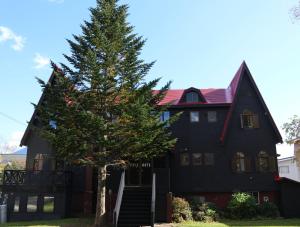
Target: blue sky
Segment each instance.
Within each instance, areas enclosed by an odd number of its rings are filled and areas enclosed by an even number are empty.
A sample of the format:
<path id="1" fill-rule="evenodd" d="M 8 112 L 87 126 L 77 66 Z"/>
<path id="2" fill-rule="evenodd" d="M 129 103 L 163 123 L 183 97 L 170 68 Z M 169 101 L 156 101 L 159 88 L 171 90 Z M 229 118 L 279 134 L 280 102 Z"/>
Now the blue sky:
<path id="1" fill-rule="evenodd" d="M 169 80 L 173 81 L 172 88 L 187 88 L 191 86 L 202 88 L 226 88 L 242 61 L 246 61 L 259 88 L 279 128 L 293 114 L 300 114 L 299 96 L 300 72 L 299 58 L 300 48 L 300 22 L 291 19 L 291 8 L 298 5 L 297 0 L 247 0 L 243 1 L 231 0 L 142 0 L 121 0 L 129 5 L 129 20 L 135 27 L 135 31 L 147 39 L 142 55 L 146 61 L 158 60 L 147 79 L 162 77 L 161 85 Z M 66 42 L 67 38 L 71 39 L 73 34 L 81 33 L 79 25 L 90 18 L 88 8 L 95 5 L 95 0 L 28 0 L 24 1 L 16 0 L 0 0 L 0 76 L 1 80 L 0 99 L 0 142 L 18 143 L 20 138 L 26 127 L 26 122 L 30 119 L 33 109 L 31 102 L 36 103 L 41 95 L 41 90 L 35 79 L 36 76 L 46 80 L 50 76 L 51 70 L 48 64 L 48 59 L 58 62 L 65 62 L 62 56 L 63 52 L 69 54 L 69 47 Z M 286 156 L 292 152 L 290 147 L 281 146 L 278 151 Z M 20 122 L 20 124 L 5 117 L 1 113 L 6 114 Z"/>

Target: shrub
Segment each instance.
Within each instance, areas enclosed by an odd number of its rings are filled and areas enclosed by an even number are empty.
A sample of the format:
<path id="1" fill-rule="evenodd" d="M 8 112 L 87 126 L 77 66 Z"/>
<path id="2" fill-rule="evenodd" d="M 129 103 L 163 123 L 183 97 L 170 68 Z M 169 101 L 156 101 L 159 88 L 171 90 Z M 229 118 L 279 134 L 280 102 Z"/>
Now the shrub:
<path id="1" fill-rule="evenodd" d="M 258 207 L 258 211 L 259 215 L 264 216 L 262 217 L 267 217 L 272 218 L 279 217 L 279 212 L 278 207 L 273 203 L 269 202 L 265 202 L 261 204 Z"/>
<path id="2" fill-rule="evenodd" d="M 177 197 L 174 197 L 172 203 L 172 211 L 173 209 L 172 217 L 172 221 L 178 223 L 184 221 L 192 220 L 192 214 L 191 209 L 189 204 L 185 199 Z"/>
<path id="3" fill-rule="evenodd" d="M 212 203 L 203 203 L 195 201 L 192 201 L 190 202 L 192 210 L 193 218 L 196 221 L 200 221 L 209 222 L 216 221 L 219 217 L 216 205 Z"/>
<path id="4" fill-rule="evenodd" d="M 230 217 L 234 219 L 254 218 L 256 216 L 257 212 L 256 205 L 256 201 L 254 197 L 246 193 L 234 193 L 232 196 L 232 198 L 228 205 L 228 210 L 230 213 Z"/>

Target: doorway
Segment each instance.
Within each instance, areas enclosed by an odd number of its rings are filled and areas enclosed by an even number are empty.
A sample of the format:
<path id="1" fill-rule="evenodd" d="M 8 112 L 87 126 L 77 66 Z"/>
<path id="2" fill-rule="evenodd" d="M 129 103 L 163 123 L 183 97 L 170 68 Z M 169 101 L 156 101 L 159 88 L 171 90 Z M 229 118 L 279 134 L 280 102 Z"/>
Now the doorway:
<path id="1" fill-rule="evenodd" d="M 144 186 L 151 185 L 152 181 L 152 167 L 151 162 L 138 162 L 136 163 L 131 163 L 127 169 L 126 172 L 125 177 L 126 175 L 126 185 L 133 186 Z"/>

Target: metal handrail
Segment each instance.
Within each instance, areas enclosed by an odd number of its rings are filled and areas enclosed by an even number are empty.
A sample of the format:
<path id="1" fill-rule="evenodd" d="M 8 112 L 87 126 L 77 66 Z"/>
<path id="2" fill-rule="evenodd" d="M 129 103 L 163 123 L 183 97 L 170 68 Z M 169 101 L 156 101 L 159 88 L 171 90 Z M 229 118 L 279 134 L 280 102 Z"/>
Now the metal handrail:
<path id="1" fill-rule="evenodd" d="M 113 214 L 113 223 L 115 227 L 117 227 L 118 220 L 120 211 L 121 205 L 123 194 L 124 189 L 125 185 L 125 171 L 123 171 L 121 177 L 120 183 L 119 186 L 118 193 L 116 201 L 116 203 Z"/>
<path id="2" fill-rule="evenodd" d="M 154 173 L 153 172 L 152 188 L 151 206 L 151 227 L 154 227 L 155 219 L 155 208 L 156 192 L 156 174 Z"/>

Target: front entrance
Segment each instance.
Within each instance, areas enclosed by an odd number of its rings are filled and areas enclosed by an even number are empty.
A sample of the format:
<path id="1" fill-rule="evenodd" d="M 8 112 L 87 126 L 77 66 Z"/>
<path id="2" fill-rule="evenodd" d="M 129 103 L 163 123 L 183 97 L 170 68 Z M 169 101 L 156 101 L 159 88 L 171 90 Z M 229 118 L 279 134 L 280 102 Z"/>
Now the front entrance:
<path id="1" fill-rule="evenodd" d="M 126 185 L 133 186 L 151 185 L 152 181 L 152 167 L 151 162 L 140 162 L 136 163 L 131 163 L 127 169 L 126 172 L 125 177 L 126 175 Z"/>

